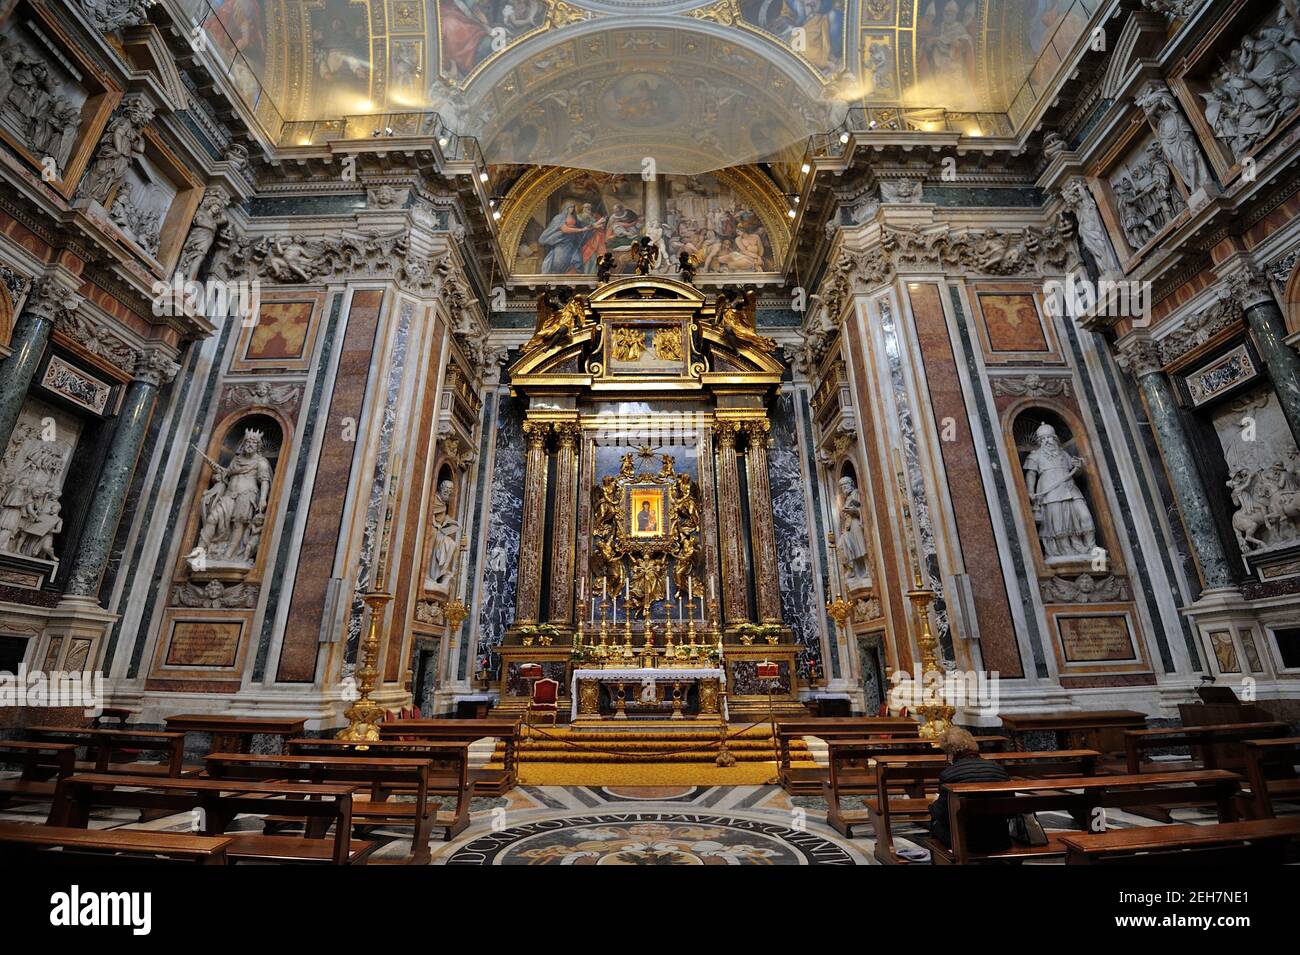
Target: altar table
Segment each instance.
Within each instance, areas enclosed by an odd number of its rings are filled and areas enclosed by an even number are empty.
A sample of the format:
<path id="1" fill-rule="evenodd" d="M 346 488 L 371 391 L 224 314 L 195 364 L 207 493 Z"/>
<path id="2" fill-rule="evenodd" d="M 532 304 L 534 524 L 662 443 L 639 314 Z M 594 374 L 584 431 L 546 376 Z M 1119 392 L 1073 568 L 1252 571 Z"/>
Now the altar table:
<path id="1" fill-rule="evenodd" d="M 599 718 L 599 687 L 601 683 L 620 684 L 635 688 L 637 695 L 648 683 L 663 685 L 699 683 L 700 717 L 716 717 L 720 714 L 726 717 L 726 703 L 721 690 L 725 683 L 725 671 L 719 668 L 693 667 L 664 668 L 588 669 L 575 669 L 572 674 L 572 687 L 571 720 Z M 672 719 L 682 718 L 680 705 L 674 707 Z M 625 718 L 626 714 L 621 709 L 610 718 Z M 685 702 L 685 693 L 679 699 Z"/>

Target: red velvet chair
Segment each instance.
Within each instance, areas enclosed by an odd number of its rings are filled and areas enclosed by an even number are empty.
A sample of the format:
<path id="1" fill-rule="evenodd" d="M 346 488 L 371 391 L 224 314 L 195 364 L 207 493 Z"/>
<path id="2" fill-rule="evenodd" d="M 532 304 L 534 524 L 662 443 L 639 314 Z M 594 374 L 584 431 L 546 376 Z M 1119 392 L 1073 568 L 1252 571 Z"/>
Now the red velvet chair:
<path id="1" fill-rule="evenodd" d="M 558 717 L 558 695 L 559 683 L 553 678 L 540 679 L 533 683 L 530 700 L 528 707 L 528 721 L 531 726 L 534 714 L 550 714 L 552 725 L 556 725 Z"/>

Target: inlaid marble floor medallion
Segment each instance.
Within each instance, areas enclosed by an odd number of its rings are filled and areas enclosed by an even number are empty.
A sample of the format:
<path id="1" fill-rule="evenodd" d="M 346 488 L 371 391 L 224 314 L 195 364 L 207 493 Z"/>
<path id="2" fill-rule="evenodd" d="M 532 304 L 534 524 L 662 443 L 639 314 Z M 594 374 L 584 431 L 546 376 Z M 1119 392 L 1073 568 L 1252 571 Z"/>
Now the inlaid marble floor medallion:
<path id="1" fill-rule="evenodd" d="M 494 865 L 853 865 L 855 860 L 844 848 L 818 835 L 769 822 L 704 811 L 696 812 L 632 811 L 576 815 L 532 822 L 477 836 L 451 852 L 446 864 Z"/>

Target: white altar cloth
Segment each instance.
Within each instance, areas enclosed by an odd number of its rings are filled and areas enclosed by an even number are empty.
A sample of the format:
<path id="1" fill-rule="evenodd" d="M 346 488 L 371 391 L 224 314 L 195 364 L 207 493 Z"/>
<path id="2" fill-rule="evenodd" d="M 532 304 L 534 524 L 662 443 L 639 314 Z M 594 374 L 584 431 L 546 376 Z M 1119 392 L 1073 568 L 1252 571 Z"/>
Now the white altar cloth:
<path id="1" fill-rule="evenodd" d="M 692 681 L 715 679 L 719 681 L 720 690 L 726 686 L 724 669 L 719 668 L 631 668 L 621 669 L 587 668 L 573 670 L 571 686 L 571 721 L 576 720 L 579 696 L 578 683 L 580 679 L 597 680 L 604 682 L 619 682 L 636 683 L 641 686 L 652 685 L 657 682 Z M 723 717 L 726 718 L 726 696 L 720 692 Z"/>

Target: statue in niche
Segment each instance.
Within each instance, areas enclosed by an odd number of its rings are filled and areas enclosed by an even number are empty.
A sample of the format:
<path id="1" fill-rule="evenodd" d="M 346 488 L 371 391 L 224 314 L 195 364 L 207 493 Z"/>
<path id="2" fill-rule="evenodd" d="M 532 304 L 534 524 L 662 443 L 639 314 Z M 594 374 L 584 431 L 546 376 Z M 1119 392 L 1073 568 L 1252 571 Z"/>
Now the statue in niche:
<path id="1" fill-rule="evenodd" d="M 452 516 L 450 503 L 455 491 L 454 481 L 445 479 L 440 482 L 430 506 L 431 517 L 430 522 L 433 540 L 428 577 L 433 587 L 442 588 L 449 585 L 454 571 L 454 565 L 461 532 L 460 523 Z"/>
<path id="2" fill-rule="evenodd" d="M 1095 201 L 1082 178 L 1076 177 L 1066 183 L 1062 190 L 1062 200 L 1074 215 L 1077 225 L 1077 233 L 1102 274 L 1119 271 L 1120 267 Z"/>
<path id="3" fill-rule="evenodd" d="M 860 493 L 854 478 L 846 474 L 841 476 L 838 483 L 842 498 L 840 504 L 838 548 L 846 588 L 870 587 L 872 583 L 869 552 L 862 518 L 862 502 Z"/>
<path id="4" fill-rule="evenodd" d="M 260 430 L 246 429 L 229 464 L 215 465 L 210 487 L 203 493 L 201 507 L 202 521 L 199 544 L 203 551 L 202 563 L 196 559 L 191 563 L 195 570 L 202 570 L 204 565 L 223 564 L 251 568 L 256 555 L 265 519 L 272 474 L 271 465 L 262 452 L 264 436 Z"/>
<path id="5" fill-rule="evenodd" d="M 1026 458 L 1023 465 L 1026 483 L 1041 544 L 1048 561 L 1091 558 L 1096 546 L 1094 521 L 1089 507 L 1074 478 L 1084 467 L 1084 460 L 1064 450 L 1054 427 L 1045 422 L 1034 433 L 1035 449 Z"/>
<path id="6" fill-rule="evenodd" d="M 226 209 L 230 201 L 230 196 L 222 186 L 214 186 L 207 189 L 192 221 L 190 231 L 181 250 L 176 269 L 188 280 L 197 280 L 201 266 L 215 240 L 218 231 L 228 223 Z"/>
<path id="7" fill-rule="evenodd" d="M 128 96 L 110 124 L 94 161 L 82 181 L 81 194 L 105 206 L 113 190 L 122 182 L 131 163 L 143 157 L 145 149 L 144 127 L 153 119 L 154 109 L 151 103 L 142 96 Z"/>
<path id="8" fill-rule="evenodd" d="M 69 452 L 65 446 L 42 440 L 41 429 L 20 420 L 13 433 L 0 476 L 0 551 L 54 561 L 53 537 L 62 530 L 61 505 L 60 500 L 63 476 Z"/>
<path id="9" fill-rule="evenodd" d="M 1209 170 L 1190 126 L 1179 110 L 1169 89 L 1160 83 L 1151 83 L 1135 100 L 1154 128 L 1161 153 L 1177 173 L 1190 194 L 1208 188 L 1210 183 Z"/>

